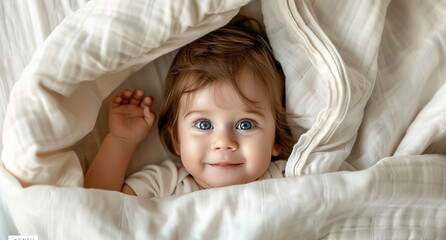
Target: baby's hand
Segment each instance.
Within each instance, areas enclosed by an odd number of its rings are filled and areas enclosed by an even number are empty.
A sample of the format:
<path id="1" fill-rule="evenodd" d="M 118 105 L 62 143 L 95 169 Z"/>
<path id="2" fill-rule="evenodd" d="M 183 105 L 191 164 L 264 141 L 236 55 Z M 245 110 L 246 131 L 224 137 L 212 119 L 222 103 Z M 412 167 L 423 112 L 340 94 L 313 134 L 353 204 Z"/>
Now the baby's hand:
<path id="1" fill-rule="evenodd" d="M 146 138 L 155 120 L 155 114 L 150 110 L 153 100 L 153 98 L 149 96 L 144 97 L 144 92 L 139 89 L 133 91 L 129 90 L 124 91 L 118 96 L 114 97 L 110 105 L 109 118 L 109 125 L 110 133 L 117 137 L 125 143 L 130 144 L 135 146 Z"/>

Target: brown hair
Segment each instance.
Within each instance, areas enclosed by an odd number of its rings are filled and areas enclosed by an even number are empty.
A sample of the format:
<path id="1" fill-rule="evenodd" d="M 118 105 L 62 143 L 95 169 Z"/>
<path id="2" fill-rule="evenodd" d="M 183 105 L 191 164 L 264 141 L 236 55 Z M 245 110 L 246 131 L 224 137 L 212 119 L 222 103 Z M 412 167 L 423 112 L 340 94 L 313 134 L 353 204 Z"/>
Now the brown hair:
<path id="1" fill-rule="evenodd" d="M 280 65 L 274 58 L 268 43 L 260 34 L 254 32 L 248 28 L 237 25 L 228 25 L 212 32 L 197 40 L 183 47 L 177 54 L 168 72 L 164 88 L 164 96 L 158 124 L 159 134 L 163 142 L 172 153 L 176 154 L 175 147 L 178 140 L 176 125 L 179 113 L 179 106 L 182 95 L 196 90 L 213 83 L 224 80 L 230 80 L 236 90 L 249 106 L 252 102 L 242 94 L 238 85 L 240 71 L 248 69 L 258 81 L 259 85 L 267 96 L 276 122 L 275 144 L 279 145 L 281 152 L 279 158 L 287 158 L 291 152 L 294 142 L 290 133 L 287 121 L 288 115 L 285 110 L 284 76 Z"/>

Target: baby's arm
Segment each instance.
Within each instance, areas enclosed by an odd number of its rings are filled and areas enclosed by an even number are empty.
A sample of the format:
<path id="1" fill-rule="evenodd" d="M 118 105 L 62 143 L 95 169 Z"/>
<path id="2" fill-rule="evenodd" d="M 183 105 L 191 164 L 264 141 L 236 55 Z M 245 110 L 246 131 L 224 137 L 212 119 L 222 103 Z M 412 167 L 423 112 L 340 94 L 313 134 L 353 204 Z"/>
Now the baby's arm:
<path id="1" fill-rule="evenodd" d="M 149 109 L 153 101 L 151 97 L 144 97 L 144 92 L 141 90 L 130 91 L 126 89 L 120 96 L 116 96 L 112 101 L 110 105 L 109 120 L 109 126 L 110 130 L 99 149 L 86 174 L 84 183 L 84 187 L 120 191 L 127 193 L 134 194 L 132 190 L 128 186 L 124 185 L 125 175 L 129 162 L 133 155 L 138 144 L 146 138 L 155 120 L 155 114 Z"/>

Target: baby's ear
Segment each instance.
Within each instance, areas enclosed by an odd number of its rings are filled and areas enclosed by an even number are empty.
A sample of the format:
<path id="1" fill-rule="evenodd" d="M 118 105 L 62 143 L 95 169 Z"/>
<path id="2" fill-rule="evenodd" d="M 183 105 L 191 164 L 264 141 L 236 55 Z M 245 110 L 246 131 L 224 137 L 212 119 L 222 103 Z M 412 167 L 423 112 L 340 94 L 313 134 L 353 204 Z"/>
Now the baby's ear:
<path id="1" fill-rule="evenodd" d="M 180 156 L 180 143 L 179 142 L 175 142 L 174 145 L 174 149 L 177 156 Z"/>
<path id="2" fill-rule="evenodd" d="M 282 151 L 281 147 L 277 144 L 274 144 L 272 148 L 272 152 L 271 155 L 275 157 L 279 156 L 280 155 Z"/>

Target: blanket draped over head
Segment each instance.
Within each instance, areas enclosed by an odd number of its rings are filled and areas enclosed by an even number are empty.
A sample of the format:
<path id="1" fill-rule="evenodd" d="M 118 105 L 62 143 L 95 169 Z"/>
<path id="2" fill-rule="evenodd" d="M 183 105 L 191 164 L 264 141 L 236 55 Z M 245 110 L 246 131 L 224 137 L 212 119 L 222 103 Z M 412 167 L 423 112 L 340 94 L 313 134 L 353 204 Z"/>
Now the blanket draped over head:
<path id="1" fill-rule="evenodd" d="M 314 0 L 261 0 L 252 2 L 248 0 L 93 0 L 86 1 L 54 28 L 36 51 L 12 89 L 2 131 L 2 149 L 0 169 L 0 187 L 20 234 L 38 235 L 40 239 L 313 239 L 323 238 L 346 239 L 446 239 L 446 1 L 368 0 Z M 74 150 L 94 128 L 103 101 L 128 78 L 149 66 L 158 66 L 174 50 L 227 23 L 248 3 L 256 4 L 274 52 L 286 75 L 287 110 L 295 115 L 293 132 L 296 142 L 286 168 L 286 178 L 268 180 L 157 199 L 144 199 L 115 192 L 83 188 L 82 154 Z M 152 84 L 149 76 L 144 84 Z"/>

